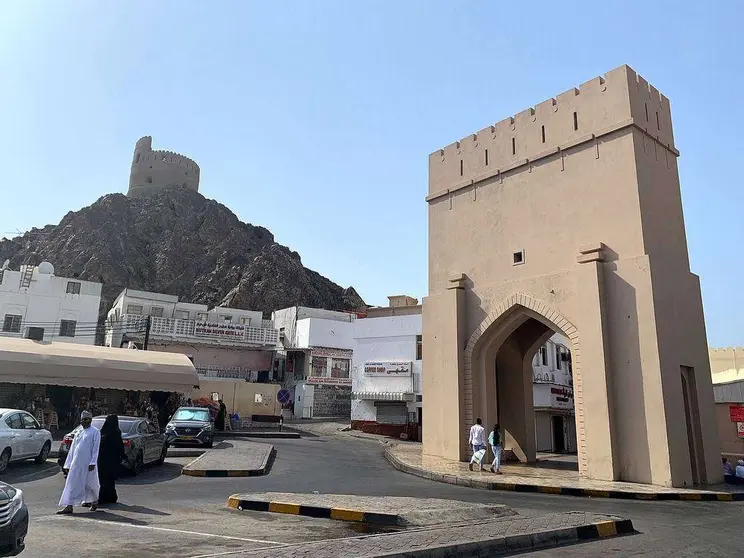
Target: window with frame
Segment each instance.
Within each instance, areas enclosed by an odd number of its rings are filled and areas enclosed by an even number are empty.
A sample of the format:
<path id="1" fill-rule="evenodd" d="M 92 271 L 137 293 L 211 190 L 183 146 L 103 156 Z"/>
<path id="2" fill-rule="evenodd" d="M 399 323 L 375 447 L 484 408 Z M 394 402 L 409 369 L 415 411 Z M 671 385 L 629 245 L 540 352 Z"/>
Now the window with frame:
<path id="1" fill-rule="evenodd" d="M 349 378 L 350 363 L 349 359 L 339 359 L 333 358 L 331 365 L 331 378 Z"/>
<path id="2" fill-rule="evenodd" d="M 422 360 L 422 335 L 417 335 L 416 338 L 416 360 Z"/>
<path id="3" fill-rule="evenodd" d="M 76 327 L 76 321 L 72 320 L 61 320 L 59 334 L 62 337 L 75 337 Z"/>
<path id="4" fill-rule="evenodd" d="M 208 313 L 204 312 L 199 312 L 201 313 L 197 313 L 197 321 L 204 322 L 208 322 Z"/>
<path id="5" fill-rule="evenodd" d="M 6 314 L 4 318 L 3 331 L 6 332 L 19 333 L 21 328 L 22 316 L 18 315 Z"/>
<path id="6" fill-rule="evenodd" d="M 69 281 L 68 283 L 67 281 L 66 292 L 68 294 L 74 294 L 79 295 L 81 291 L 81 284 L 82 283 L 78 282 Z"/>
<path id="7" fill-rule="evenodd" d="M 126 313 L 128 314 L 141 315 L 143 311 L 143 306 L 141 305 L 129 304 L 127 307 Z"/>
<path id="8" fill-rule="evenodd" d="M 560 370 L 561 368 L 561 348 L 560 346 L 556 346 L 555 350 L 556 364 L 556 369 Z"/>
<path id="9" fill-rule="evenodd" d="M 231 323 L 233 319 L 233 316 L 231 315 L 222 315 L 221 318 L 224 323 Z"/>
<path id="10" fill-rule="evenodd" d="M 311 366 L 311 377 L 327 377 L 327 357 L 319 357 L 315 356 L 317 357 L 312 357 Z"/>
<path id="11" fill-rule="evenodd" d="M 251 318 L 249 317 L 241 317 L 240 319 L 240 323 L 243 325 L 250 326 Z"/>
<path id="12" fill-rule="evenodd" d="M 176 310 L 174 313 L 174 318 L 179 319 L 188 320 L 189 318 L 189 312 L 184 310 Z"/>
<path id="13" fill-rule="evenodd" d="M 24 429 L 23 421 L 19 413 L 15 413 L 7 417 L 5 421 L 9 428 L 14 429 Z"/>
<path id="14" fill-rule="evenodd" d="M 548 365 L 548 357 L 547 348 L 546 346 L 542 346 L 540 350 L 541 358 L 541 363 L 544 367 Z"/>
<path id="15" fill-rule="evenodd" d="M 164 309 L 163 307 L 158 307 L 152 306 L 154 307 L 151 307 L 150 315 L 153 317 L 159 317 L 159 318 L 163 317 Z"/>
<path id="16" fill-rule="evenodd" d="M 38 423 L 34 417 L 28 414 L 23 414 L 21 415 L 25 430 L 26 429 L 37 430 L 41 428 Z"/>

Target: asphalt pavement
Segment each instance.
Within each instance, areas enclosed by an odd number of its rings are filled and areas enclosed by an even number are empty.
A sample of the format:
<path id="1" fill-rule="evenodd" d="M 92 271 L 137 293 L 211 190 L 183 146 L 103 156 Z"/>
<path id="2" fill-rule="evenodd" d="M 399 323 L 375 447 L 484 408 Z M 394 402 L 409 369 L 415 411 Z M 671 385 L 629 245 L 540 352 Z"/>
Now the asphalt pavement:
<path id="1" fill-rule="evenodd" d="M 278 453 L 270 474 L 262 477 L 230 478 L 202 478 L 181 476 L 181 467 L 191 459 L 169 459 L 163 466 L 146 469 L 140 477 L 124 479 L 118 484 L 121 505 L 94 513 L 82 512 L 70 518 L 53 515 L 64 481 L 54 462 L 39 466 L 32 463 L 12 465 L 1 479 L 23 489 L 32 519 L 26 549 L 22 556 L 30 558 L 55 556 L 80 557 L 120 556 L 205 557 L 239 555 L 240 550 L 278 548 L 296 542 L 363 535 L 358 526 L 327 520 L 253 512 L 235 512 L 224 507 L 228 495 L 241 492 L 292 492 L 445 498 L 456 500 L 509 505 L 523 515 L 539 515 L 567 511 L 581 511 L 630 517 L 640 534 L 536 553 L 554 556 L 735 556 L 744 546 L 744 503 L 708 502 L 644 502 L 485 491 L 433 482 L 394 470 L 382 456 L 383 446 L 374 440 L 362 440 L 344 434 L 272 441 Z"/>

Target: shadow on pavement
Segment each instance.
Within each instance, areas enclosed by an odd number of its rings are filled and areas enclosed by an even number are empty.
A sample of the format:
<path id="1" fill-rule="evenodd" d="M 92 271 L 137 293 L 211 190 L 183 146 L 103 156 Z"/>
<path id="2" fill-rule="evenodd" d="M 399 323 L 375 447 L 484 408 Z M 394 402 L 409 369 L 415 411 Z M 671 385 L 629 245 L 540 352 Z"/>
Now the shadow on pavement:
<path id="1" fill-rule="evenodd" d="M 0 476 L 1 481 L 11 484 L 39 480 L 51 477 L 61 473 L 61 469 L 55 462 L 49 461 L 42 464 L 37 464 L 31 461 L 10 464 L 6 470 Z"/>
<path id="2" fill-rule="evenodd" d="M 121 511 L 149 515 L 164 516 L 168 516 L 172 515 L 169 513 L 139 505 L 129 505 L 118 502 L 114 504 L 108 504 L 100 507 L 99 509 L 103 511 L 110 511 L 108 510 Z"/>
<path id="3" fill-rule="evenodd" d="M 130 476 L 122 476 L 117 480 L 117 484 L 122 485 L 140 485 L 153 484 L 173 480 L 181 475 L 182 465 L 174 463 L 170 463 L 166 462 L 159 466 L 149 466 L 142 470 L 140 474 L 134 477 Z"/>
<path id="4" fill-rule="evenodd" d="M 226 441 L 221 441 L 215 445 L 214 448 L 217 449 L 224 449 L 233 448 L 234 444 L 231 443 Z"/>

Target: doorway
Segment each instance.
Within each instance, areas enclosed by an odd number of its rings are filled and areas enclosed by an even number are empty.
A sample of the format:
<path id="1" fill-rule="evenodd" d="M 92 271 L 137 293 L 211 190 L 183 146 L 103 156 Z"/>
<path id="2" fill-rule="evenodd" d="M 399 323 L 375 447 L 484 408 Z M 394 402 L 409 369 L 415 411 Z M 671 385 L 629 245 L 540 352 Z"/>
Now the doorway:
<path id="1" fill-rule="evenodd" d="M 563 416 L 552 416 L 553 444 L 553 451 L 556 453 L 565 453 L 564 423 Z"/>

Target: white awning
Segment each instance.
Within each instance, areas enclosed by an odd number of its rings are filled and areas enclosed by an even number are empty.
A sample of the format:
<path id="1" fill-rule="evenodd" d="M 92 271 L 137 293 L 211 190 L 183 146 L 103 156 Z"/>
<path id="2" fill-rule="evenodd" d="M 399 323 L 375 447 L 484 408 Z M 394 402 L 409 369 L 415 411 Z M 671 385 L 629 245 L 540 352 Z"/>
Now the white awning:
<path id="1" fill-rule="evenodd" d="M 195 368 L 187 356 L 182 354 L 114 348 L 59 342 L 42 342 L 26 339 L 0 338 L 0 382 L 48 385 L 57 385 L 144 391 L 189 392 L 200 383 Z"/>
<path id="2" fill-rule="evenodd" d="M 400 401 L 405 402 L 414 401 L 415 397 L 415 394 L 411 392 L 372 392 L 367 391 L 363 392 L 354 392 L 352 395 L 352 399 L 382 401 Z"/>

